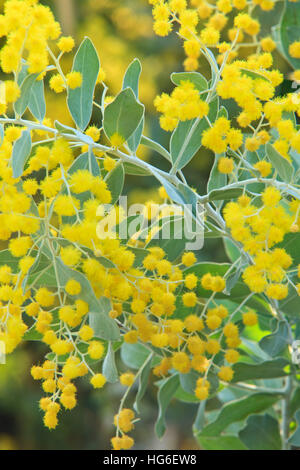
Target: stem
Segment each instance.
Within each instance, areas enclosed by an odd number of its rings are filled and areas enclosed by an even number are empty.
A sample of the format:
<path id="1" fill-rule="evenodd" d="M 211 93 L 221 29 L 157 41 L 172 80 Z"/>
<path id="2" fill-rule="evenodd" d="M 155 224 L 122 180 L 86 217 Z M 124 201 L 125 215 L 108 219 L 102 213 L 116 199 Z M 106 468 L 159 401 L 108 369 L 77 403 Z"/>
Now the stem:
<path id="1" fill-rule="evenodd" d="M 124 406 L 126 400 L 131 390 L 133 385 L 141 374 L 144 368 L 149 361 L 153 361 L 152 360 L 154 354 L 155 353 L 151 352 L 139 369 L 135 375 L 135 379 L 132 385 L 129 386 L 121 399 L 118 411 L 117 424 L 117 429 L 116 434 L 117 436 L 120 434 L 119 419 L 120 412 L 121 412 Z"/>
<path id="2" fill-rule="evenodd" d="M 283 390 L 283 397 L 281 405 L 282 416 L 281 427 L 281 431 L 283 446 L 282 444 L 283 450 L 289 450 L 290 448 L 288 443 L 289 433 L 289 427 L 291 418 L 290 413 L 290 401 L 293 390 L 293 380 L 292 376 L 288 376 L 285 380 L 285 386 Z M 280 320 L 285 322 L 288 328 L 288 341 L 291 345 L 293 341 L 293 334 L 289 323 L 278 307 L 278 302 L 271 300 L 271 304 L 273 308 L 276 312 L 277 316 Z"/>
<path id="3" fill-rule="evenodd" d="M 243 187 L 250 184 L 257 183 L 261 183 L 273 185 L 277 187 L 279 189 L 283 191 L 287 191 L 294 190 L 292 191 L 298 193 L 300 198 L 300 192 L 295 189 L 295 185 L 292 185 L 288 183 L 281 182 L 277 180 L 257 177 L 258 178 L 251 178 L 246 180 L 238 181 L 222 187 L 223 190 L 231 189 L 241 187 Z M 202 196 L 201 198 L 204 203 L 208 200 L 208 196 Z"/>
<path id="4" fill-rule="evenodd" d="M 268 387 L 263 387 L 250 384 L 247 384 L 239 382 L 240 383 L 230 383 L 229 386 L 232 387 L 253 392 L 269 393 L 274 394 L 279 394 L 284 395 L 285 393 L 285 388 L 281 388 L 275 389 L 277 388 L 272 389 Z M 221 382 L 225 385 L 228 386 L 228 382 Z"/>

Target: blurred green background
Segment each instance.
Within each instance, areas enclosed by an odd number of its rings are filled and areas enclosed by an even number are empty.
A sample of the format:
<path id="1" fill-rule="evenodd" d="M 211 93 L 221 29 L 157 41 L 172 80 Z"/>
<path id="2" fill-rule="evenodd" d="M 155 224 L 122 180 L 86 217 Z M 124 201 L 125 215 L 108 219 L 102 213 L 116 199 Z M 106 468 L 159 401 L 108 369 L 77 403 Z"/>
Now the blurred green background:
<path id="1" fill-rule="evenodd" d="M 78 44 L 85 34 L 92 39 L 97 49 L 107 77 L 105 82 L 110 86 L 109 94 L 116 94 L 120 89 L 125 70 L 134 57 L 138 57 L 142 61 L 143 69 L 141 78 L 140 99 L 146 106 L 146 134 L 155 138 L 168 147 L 169 134 L 159 129 L 158 116 L 154 114 L 153 101 L 156 94 L 172 89 L 169 76 L 171 72 L 182 70 L 183 54 L 180 41 L 175 34 L 163 39 L 153 36 L 151 10 L 147 0 L 58 0 L 40 2 L 50 6 L 61 23 L 64 34 L 74 35 Z M 24 345 L 7 358 L 7 365 L 0 365 L 0 450 L 11 449 L 110 449 L 109 441 L 114 432 L 112 421 L 124 389 L 118 385 L 109 385 L 100 391 L 93 391 L 85 380 L 79 381 L 78 406 L 70 412 L 66 411 L 60 414 L 60 424 L 56 430 L 51 432 L 42 425 L 42 413 L 37 406 L 42 393 L 40 384 L 33 381 L 30 375 L 30 366 L 42 361 L 46 348 L 38 343 L 31 342 Z M 142 409 L 141 424 L 137 423 L 133 438 L 138 436 L 136 448 L 149 449 L 191 449 L 198 448 L 192 436 L 192 425 L 197 407 L 177 402 L 170 407 L 167 414 L 168 422 L 168 430 L 162 442 L 156 439 L 154 433 L 154 424 L 157 415 L 156 390 L 155 385 L 149 385 Z M 212 163 L 212 153 L 201 150 L 185 170 L 186 179 L 202 194 L 206 192 L 206 183 Z M 126 193 L 130 194 L 131 201 L 140 202 L 155 197 L 153 188 L 156 184 L 152 178 L 129 177 L 126 181 Z M 226 260 L 222 243 L 217 239 L 209 239 L 199 254 L 199 259 L 220 262 Z M 63 96 L 52 94 L 48 97 L 49 108 L 47 115 L 69 125 L 71 119 L 66 112 Z M 157 156 L 140 153 L 141 158 L 150 159 L 156 164 L 167 169 Z M 72 53 L 63 61 L 66 69 L 71 67 Z M 201 72 L 208 76 L 208 68 L 202 63 Z M 99 125 L 98 116 L 94 115 L 94 123 Z"/>

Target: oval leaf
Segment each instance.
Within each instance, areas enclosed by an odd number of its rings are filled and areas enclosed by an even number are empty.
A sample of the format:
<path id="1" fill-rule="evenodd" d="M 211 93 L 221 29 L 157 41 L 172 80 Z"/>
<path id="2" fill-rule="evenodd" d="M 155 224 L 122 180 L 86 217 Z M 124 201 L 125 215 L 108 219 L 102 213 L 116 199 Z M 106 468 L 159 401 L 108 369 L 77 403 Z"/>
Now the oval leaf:
<path id="1" fill-rule="evenodd" d="M 242 382 L 250 380 L 261 379 L 267 379 L 281 377 L 286 377 L 288 374 L 283 370 L 289 363 L 286 359 L 282 358 L 278 358 L 273 360 L 260 362 L 262 363 L 252 364 L 244 363 L 240 362 L 233 365 L 234 374 L 232 382 Z"/>
<path id="2" fill-rule="evenodd" d="M 216 201 L 233 199 L 237 198 L 242 195 L 244 191 L 243 188 L 231 188 L 227 189 L 216 189 L 212 191 L 208 194 L 208 197 L 209 201 Z"/>
<path id="3" fill-rule="evenodd" d="M 128 67 L 125 73 L 123 81 L 123 89 L 130 88 L 131 88 L 137 99 L 138 97 L 139 77 L 140 77 L 141 71 L 141 64 L 139 60 L 135 58 Z"/>
<path id="4" fill-rule="evenodd" d="M 151 364 L 152 354 L 150 354 L 148 359 L 144 365 L 139 377 L 139 384 L 138 391 L 134 405 L 135 410 L 139 413 L 140 413 L 140 405 L 143 398 L 146 392 L 150 373 L 151 369 Z"/>
<path id="5" fill-rule="evenodd" d="M 205 436 L 217 436 L 231 424 L 243 420 L 251 414 L 259 413 L 270 407 L 280 399 L 282 395 L 267 393 L 256 393 L 247 397 L 225 404 L 215 420 L 209 424 L 202 430 L 201 434 Z"/>
<path id="6" fill-rule="evenodd" d="M 111 204 L 115 204 L 118 201 L 121 194 L 123 190 L 124 184 L 124 175 L 125 177 L 124 169 L 122 164 L 118 164 L 113 170 L 109 172 L 107 176 L 105 181 L 106 181 L 108 188 L 111 193 L 112 197 Z"/>
<path id="7" fill-rule="evenodd" d="M 175 394 L 180 385 L 179 379 L 178 375 L 174 375 L 161 382 L 159 389 L 158 398 L 159 412 L 155 427 L 155 431 L 159 439 L 164 435 L 166 429 L 165 418 L 165 414 L 171 400 Z"/>
<path id="8" fill-rule="evenodd" d="M 139 80 L 142 68 L 139 59 L 134 59 L 128 68 L 125 74 L 123 82 L 123 89 L 126 89 L 127 87 L 131 88 L 135 95 L 138 100 Z M 142 135 L 144 124 L 144 120 L 143 117 L 139 125 L 132 135 L 128 139 L 128 145 L 131 151 L 135 153 L 140 143 Z"/>
<path id="9" fill-rule="evenodd" d="M 24 113 L 26 109 L 28 106 L 30 100 L 32 88 L 35 82 L 38 75 L 36 74 L 29 74 L 31 75 L 27 75 L 25 79 L 24 79 L 20 88 L 20 96 L 14 105 L 15 112 L 16 112 L 21 118 Z"/>
<path id="10" fill-rule="evenodd" d="M 290 182 L 292 180 L 294 171 L 293 167 L 288 160 L 283 157 L 279 153 L 271 144 L 267 144 L 266 149 L 267 155 L 271 163 L 278 173 L 278 174 L 282 180 L 286 182 Z"/>
<path id="11" fill-rule="evenodd" d="M 29 109 L 35 118 L 40 122 L 44 120 L 46 113 L 46 107 L 44 87 L 44 81 L 42 80 L 36 80 L 33 84 L 28 105 Z"/>
<path id="12" fill-rule="evenodd" d="M 273 333 L 262 338 L 259 343 L 260 348 L 266 352 L 269 356 L 274 357 L 279 355 L 282 351 L 289 343 L 289 330 L 288 323 L 285 321 L 278 322 L 276 330 Z"/>
<path id="13" fill-rule="evenodd" d="M 247 421 L 246 427 L 239 432 L 239 436 L 242 442 L 246 445 L 248 449 L 253 450 L 281 450 L 282 444 L 279 429 L 279 425 L 278 421 L 268 414 L 261 416 L 250 416 Z"/>
<path id="14" fill-rule="evenodd" d="M 120 334 L 119 329 L 117 325 L 109 316 L 109 312 L 111 309 L 110 300 L 104 297 L 103 297 L 98 300 L 94 310 L 90 312 L 89 317 L 89 324 L 93 329 L 96 337 L 97 337 L 111 341 L 118 341 L 120 338 Z"/>
<path id="15" fill-rule="evenodd" d="M 225 186 L 227 182 L 227 175 L 223 173 L 222 173 L 218 170 L 218 166 L 219 158 L 223 156 L 225 154 L 215 155 L 215 160 L 210 173 L 207 185 L 207 189 L 209 193 L 210 192 L 214 190 L 217 190 Z"/>
<path id="16" fill-rule="evenodd" d="M 133 344 L 127 343 L 123 343 L 121 347 L 121 358 L 124 364 L 129 367 L 135 369 L 139 369 L 145 362 L 151 353 L 146 347 L 141 344 L 137 343 Z"/>

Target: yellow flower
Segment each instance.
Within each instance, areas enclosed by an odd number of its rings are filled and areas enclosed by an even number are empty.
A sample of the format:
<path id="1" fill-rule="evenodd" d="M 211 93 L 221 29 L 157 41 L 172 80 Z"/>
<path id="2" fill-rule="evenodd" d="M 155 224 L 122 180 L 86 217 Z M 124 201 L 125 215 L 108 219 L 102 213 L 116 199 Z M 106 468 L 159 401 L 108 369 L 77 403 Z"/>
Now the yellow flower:
<path id="1" fill-rule="evenodd" d="M 70 216 L 74 215 L 79 208 L 80 205 L 79 200 L 71 196 L 67 195 L 61 195 L 56 198 L 54 205 L 54 209 L 56 213 L 62 216 Z"/>
<path id="2" fill-rule="evenodd" d="M 92 341 L 89 346 L 88 348 L 88 352 L 89 356 L 93 359 L 101 359 L 104 353 L 104 348 L 103 344 L 99 341 Z"/>
<path id="3" fill-rule="evenodd" d="M 207 28 L 202 29 L 200 36 L 201 41 L 206 45 L 211 46 L 212 46 L 218 43 L 219 42 L 219 38 L 220 36 L 219 31 L 211 27 L 207 27 Z"/>
<path id="4" fill-rule="evenodd" d="M 88 325 L 84 325 L 79 331 L 79 335 L 82 340 L 84 341 L 88 341 L 93 338 L 94 334 L 94 333 L 93 329 L 89 326 Z"/>
<path id="5" fill-rule="evenodd" d="M 163 20 L 161 21 L 155 21 L 153 25 L 153 29 L 156 34 L 163 37 L 168 35 L 171 32 L 172 28 L 172 24 L 168 21 Z"/>
<path id="6" fill-rule="evenodd" d="M 231 367 L 226 366 L 222 366 L 220 369 L 220 371 L 218 373 L 219 378 L 224 381 L 229 382 L 232 380 L 234 373 Z"/>
<path id="7" fill-rule="evenodd" d="M 243 323 L 247 326 L 252 326 L 256 324 L 257 324 L 258 319 L 257 318 L 257 314 L 253 311 L 251 310 L 243 314 Z"/>
<path id="8" fill-rule="evenodd" d="M 264 160 L 262 161 L 260 161 L 255 164 L 254 163 L 254 168 L 256 168 L 260 173 L 262 177 L 266 177 L 270 174 L 272 170 L 272 166 L 271 163 Z"/>
<path id="9" fill-rule="evenodd" d="M 270 284 L 266 289 L 266 293 L 268 296 L 277 300 L 280 300 L 286 298 L 288 294 L 288 289 L 287 285 L 281 284 Z"/>
<path id="10" fill-rule="evenodd" d="M 196 387 L 195 392 L 195 396 L 200 400 L 205 400 L 207 399 L 209 395 L 209 391 L 207 387 Z"/>
<path id="11" fill-rule="evenodd" d="M 224 327 L 223 332 L 225 336 L 230 338 L 238 336 L 238 327 L 234 324 L 231 321 L 230 323 L 226 323 L 228 324 Z"/>
<path id="12" fill-rule="evenodd" d="M 189 372 L 191 367 L 190 360 L 187 354 L 183 352 L 177 352 L 173 354 L 172 359 L 172 364 L 175 369 L 182 373 L 187 373 Z"/>
<path id="13" fill-rule="evenodd" d="M 25 256 L 29 249 L 32 244 L 30 237 L 24 236 L 22 236 L 17 238 L 10 240 L 9 245 L 9 249 L 12 255 L 16 257 L 20 257 Z"/>
<path id="14" fill-rule="evenodd" d="M 190 332 L 201 331 L 204 327 L 204 325 L 203 320 L 196 315 L 192 314 L 187 316 L 184 321 L 184 325 L 187 331 Z"/>
<path id="15" fill-rule="evenodd" d="M 197 297 L 195 293 L 193 292 L 188 292 L 184 294 L 183 294 L 182 298 L 183 304 L 187 307 L 193 307 L 196 305 L 197 301 Z"/>
<path id="16" fill-rule="evenodd" d="M 300 41 L 296 41 L 289 45 L 289 54 L 294 58 L 300 58 Z"/>
<path id="17" fill-rule="evenodd" d="M 192 252 L 187 252 L 182 255 L 182 264 L 183 264 L 188 267 L 192 266 L 196 261 L 196 257 L 194 253 Z"/>
<path id="18" fill-rule="evenodd" d="M 60 254 L 61 258 L 66 265 L 71 266 L 77 265 L 81 258 L 81 252 L 76 248 L 71 245 L 67 245 L 69 246 L 63 247 L 61 249 Z"/>
<path id="19" fill-rule="evenodd" d="M 62 394 L 60 398 L 60 402 L 64 407 L 64 408 L 69 410 L 74 408 L 76 405 L 77 401 L 75 396 L 74 395 L 70 395 L 63 393 Z"/>
<path id="20" fill-rule="evenodd" d="M 185 278 L 185 286 L 189 289 L 193 289 L 197 286 L 198 278 L 193 274 L 188 274 Z"/>
<path id="21" fill-rule="evenodd" d="M 100 129 L 99 129 L 95 126 L 90 126 L 86 131 L 86 135 L 90 136 L 93 140 L 95 142 L 97 142 L 99 140 L 100 136 Z"/>
<path id="22" fill-rule="evenodd" d="M 238 360 L 239 359 L 239 355 L 238 351 L 237 351 L 233 349 L 228 349 L 225 354 L 225 359 L 230 363 L 236 363 Z"/>
<path id="23" fill-rule="evenodd" d="M 127 450 L 131 448 L 134 444 L 134 440 L 130 437 L 124 434 L 123 435 L 122 437 L 114 437 L 111 439 L 112 447 L 115 450 Z"/>
<path id="24" fill-rule="evenodd" d="M 23 189 L 26 194 L 31 195 L 35 195 L 39 187 L 38 183 L 36 180 L 32 179 L 28 179 L 23 182 Z"/>
<path id="25" fill-rule="evenodd" d="M 17 83 L 13 81 L 9 80 L 6 80 L 5 83 L 5 97 L 6 103 L 14 103 L 20 96 L 21 92 L 19 87 Z"/>
<path id="26" fill-rule="evenodd" d="M 220 351 L 221 347 L 219 342 L 215 339 L 209 339 L 206 344 L 205 346 L 206 350 L 209 354 L 214 355 L 218 353 Z"/>
<path id="27" fill-rule="evenodd" d="M 222 319 L 217 315 L 209 315 L 206 320 L 207 327 L 213 330 L 218 328 L 221 324 L 222 323 Z"/>

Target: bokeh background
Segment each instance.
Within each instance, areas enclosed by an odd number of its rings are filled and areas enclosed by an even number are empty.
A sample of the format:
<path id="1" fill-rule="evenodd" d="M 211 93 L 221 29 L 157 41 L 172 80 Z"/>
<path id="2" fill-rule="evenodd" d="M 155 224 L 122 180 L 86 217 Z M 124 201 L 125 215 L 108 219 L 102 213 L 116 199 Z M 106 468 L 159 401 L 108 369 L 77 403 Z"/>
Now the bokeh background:
<path id="1" fill-rule="evenodd" d="M 143 67 L 140 89 L 140 99 L 146 106 L 146 134 L 155 138 L 168 147 L 169 134 L 159 129 L 158 116 L 154 113 L 153 101 L 155 96 L 163 91 L 171 91 L 172 85 L 169 77 L 171 72 L 182 70 L 183 52 L 179 38 L 174 33 L 168 38 L 158 38 L 153 34 L 151 10 L 147 0 L 54 0 L 40 2 L 50 6 L 62 25 L 63 33 L 74 35 L 78 44 L 86 34 L 92 39 L 98 51 L 106 76 L 106 81 L 111 95 L 118 93 L 122 85 L 122 79 L 129 63 L 136 57 L 140 59 Z M 78 405 L 73 411 L 61 413 L 59 428 L 51 432 L 43 426 L 38 404 L 41 394 L 40 384 L 32 380 L 29 369 L 33 363 L 40 363 L 45 353 L 45 347 L 38 343 L 28 342 L 7 358 L 7 365 L 0 365 L 0 450 L 11 449 L 110 449 L 109 441 L 114 432 L 112 418 L 118 407 L 123 387 L 117 385 L 107 386 L 101 391 L 93 391 L 85 380 L 79 381 Z M 167 414 L 168 430 L 162 441 L 155 439 L 154 424 L 157 414 L 156 387 L 150 384 L 142 406 L 141 424 L 137 424 L 133 437 L 138 437 L 136 448 L 149 449 L 196 449 L 197 445 L 192 436 L 192 426 L 197 407 L 177 402 L 171 405 Z M 210 152 L 201 150 L 185 170 L 186 180 L 202 194 L 206 192 L 206 183 L 213 160 Z M 151 177 L 141 178 L 131 176 L 126 179 L 125 191 L 130 197 L 131 202 L 155 200 L 157 192 L 154 181 Z M 48 97 L 48 115 L 66 124 L 71 124 L 65 105 L 65 97 L 51 93 Z M 198 255 L 199 259 L 220 262 L 228 260 L 219 239 L 209 239 Z M 145 152 L 139 156 L 167 169 L 158 157 Z M 65 70 L 71 69 L 72 53 L 63 63 Z M 200 73 L 209 76 L 208 67 L 203 62 Z M 93 115 L 94 123 L 99 126 L 98 115 Z M 291 85 L 287 79 L 282 94 Z M 285 70 L 288 78 L 287 66 L 281 63 Z M 279 12 L 273 12 L 275 19 Z M 4 0 L 0 0 L 1 8 Z"/>

